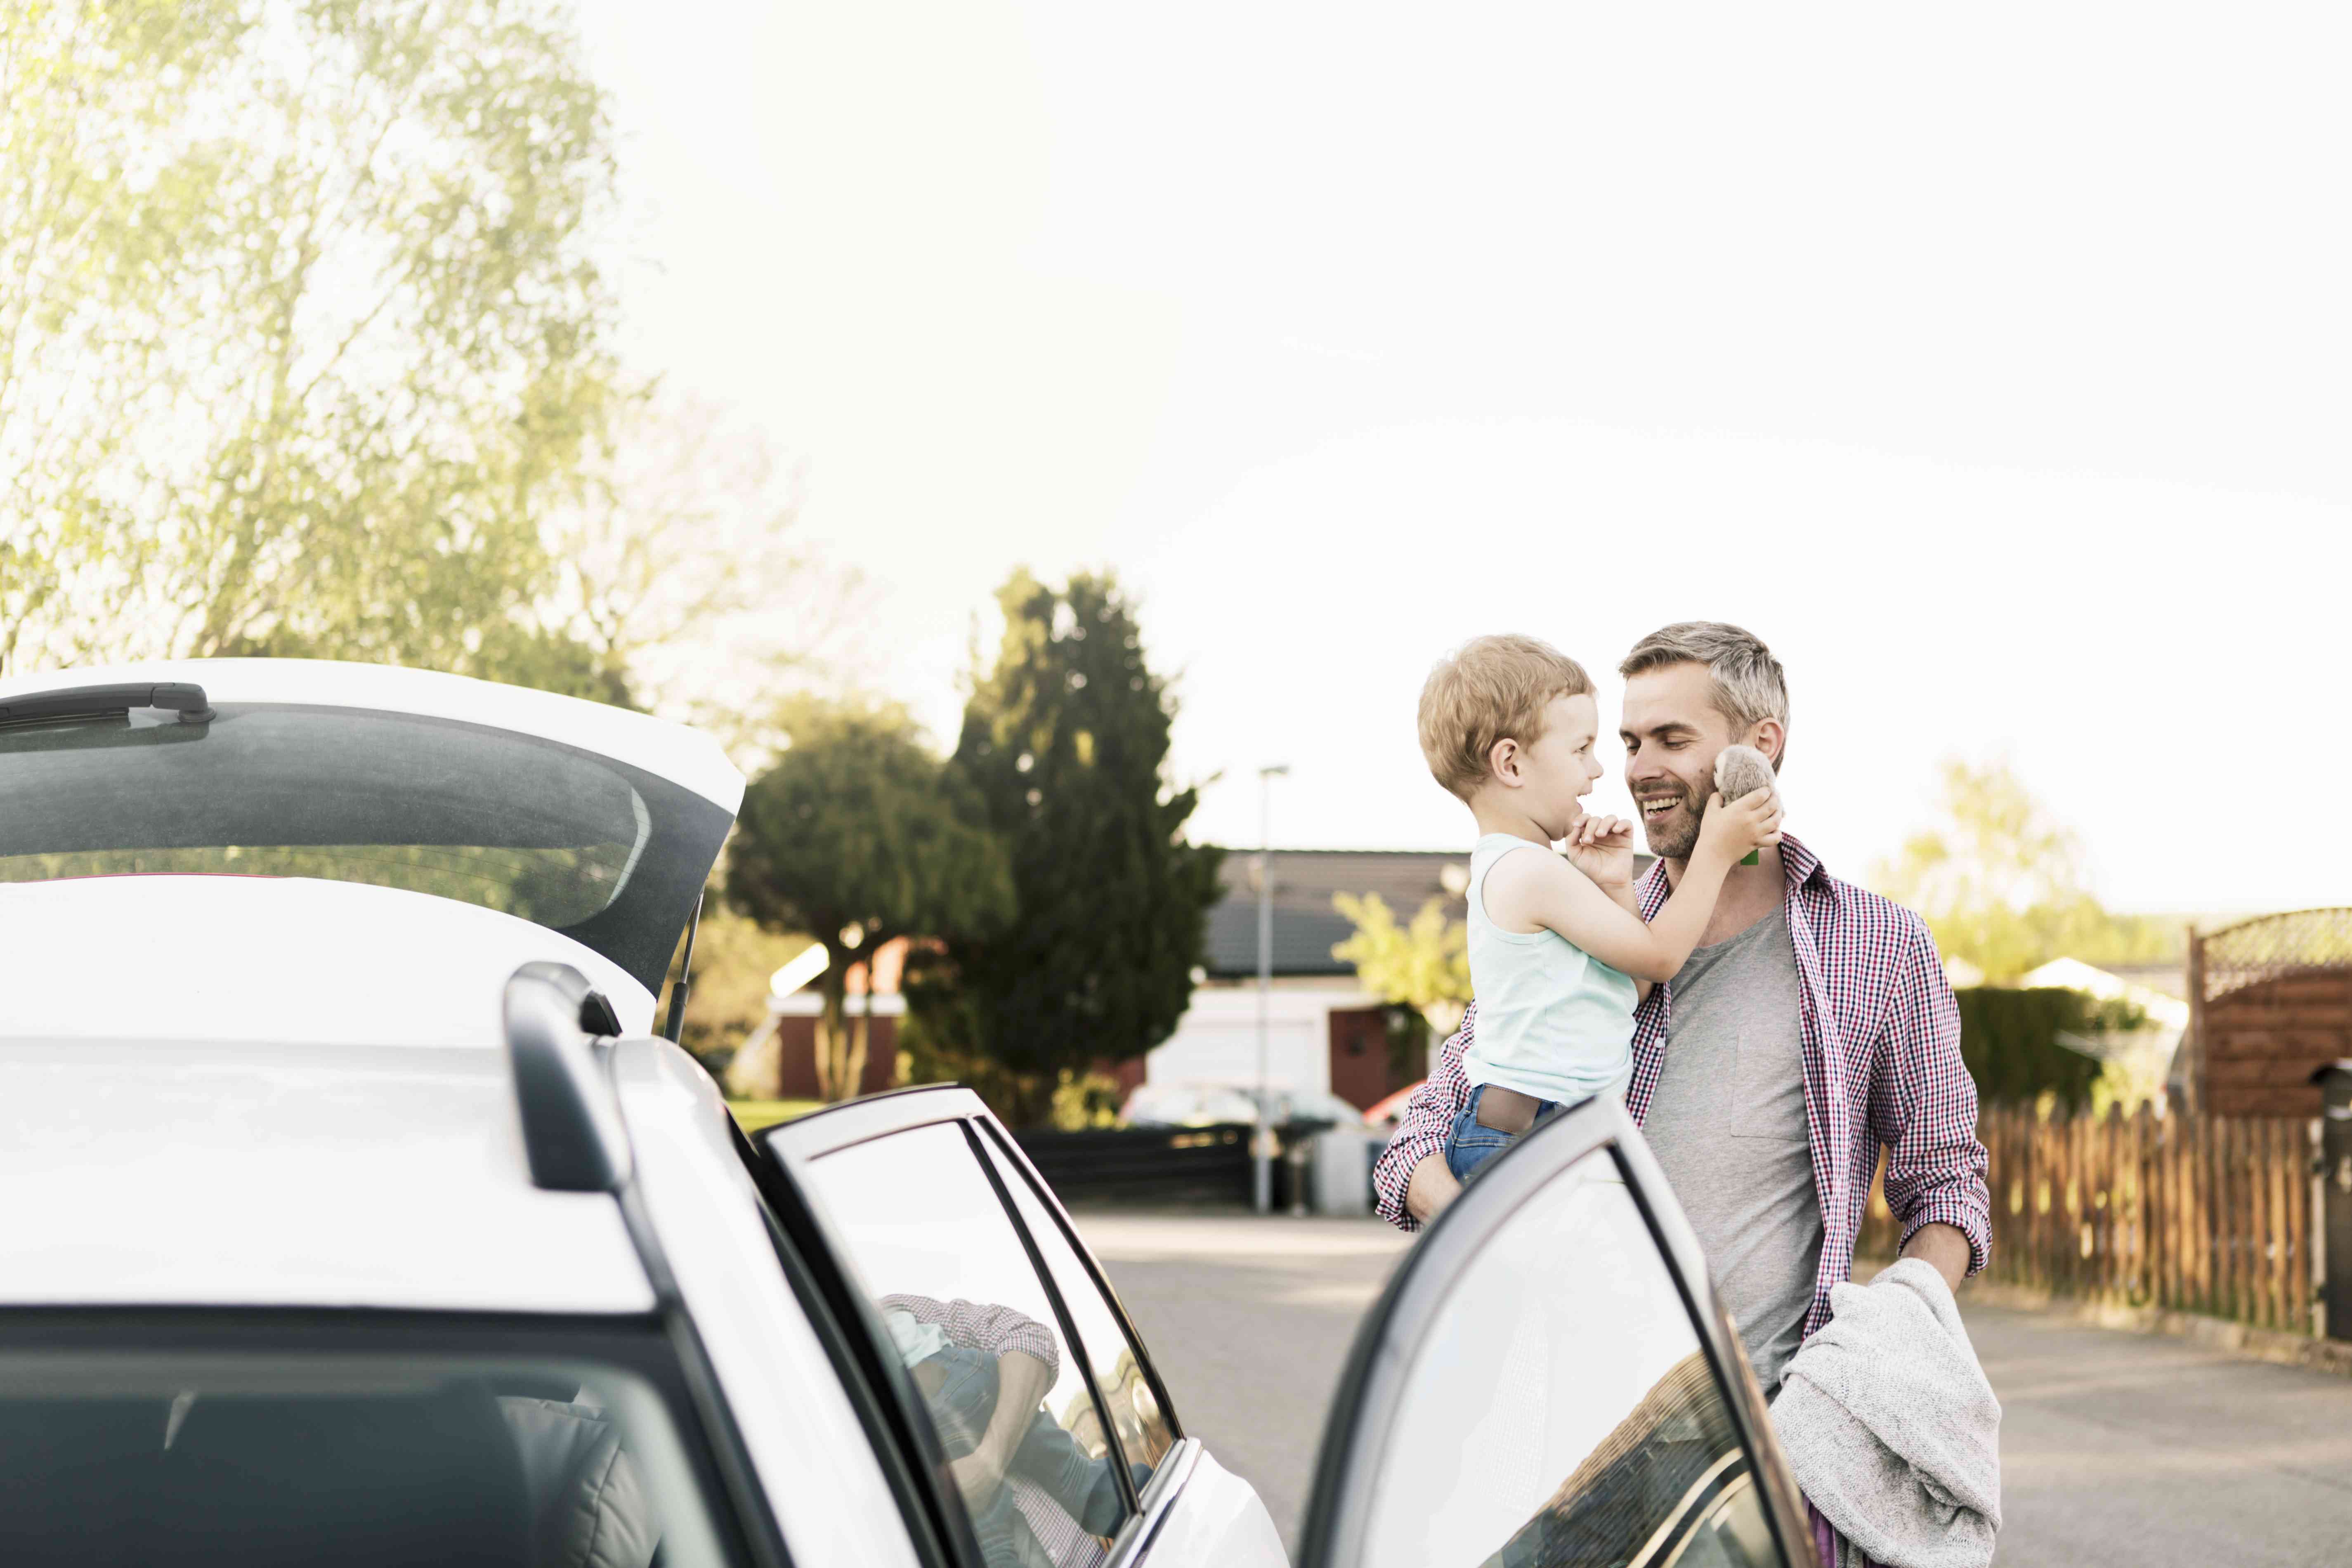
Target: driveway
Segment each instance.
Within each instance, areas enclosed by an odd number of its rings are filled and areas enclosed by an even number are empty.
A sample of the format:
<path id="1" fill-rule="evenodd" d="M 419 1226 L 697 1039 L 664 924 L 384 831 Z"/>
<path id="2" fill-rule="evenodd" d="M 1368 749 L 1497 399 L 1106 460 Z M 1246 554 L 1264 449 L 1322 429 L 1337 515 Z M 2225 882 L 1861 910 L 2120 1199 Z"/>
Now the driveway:
<path id="1" fill-rule="evenodd" d="M 2074 1326 L 2045 1315 L 1975 1304 L 1961 1299 L 1978 1351 L 2004 1405 L 2002 1568 L 2306 1568 L 2352 1562 L 2352 1378 L 2243 1361 L 2171 1340 Z M 1379 1222 L 1217 1215 L 1079 1214 L 1077 1218 L 1153 1349 L 1187 1428 L 1205 1439 L 1225 1465 L 1255 1483 L 1294 1549 L 1326 1408 L 1357 1326 L 1408 1242 Z"/>

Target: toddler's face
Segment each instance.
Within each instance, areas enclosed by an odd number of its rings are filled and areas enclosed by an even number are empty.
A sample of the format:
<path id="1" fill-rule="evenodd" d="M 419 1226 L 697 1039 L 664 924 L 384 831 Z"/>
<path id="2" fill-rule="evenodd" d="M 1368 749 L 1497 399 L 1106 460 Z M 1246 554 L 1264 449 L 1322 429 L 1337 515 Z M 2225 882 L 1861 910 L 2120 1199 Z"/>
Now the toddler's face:
<path id="1" fill-rule="evenodd" d="M 1525 748 L 1528 815 L 1555 840 L 1566 837 L 1584 814 L 1581 802 L 1603 772 L 1593 752 L 1598 733 L 1597 703 L 1587 694 L 1555 698 L 1545 710 L 1546 726 L 1540 739 Z"/>

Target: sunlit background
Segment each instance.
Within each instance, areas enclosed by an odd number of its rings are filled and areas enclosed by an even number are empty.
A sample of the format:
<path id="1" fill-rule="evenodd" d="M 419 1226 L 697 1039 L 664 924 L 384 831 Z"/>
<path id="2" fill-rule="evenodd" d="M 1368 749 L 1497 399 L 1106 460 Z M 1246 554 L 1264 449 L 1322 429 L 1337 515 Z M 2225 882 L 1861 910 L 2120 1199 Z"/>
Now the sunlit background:
<path id="1" fill-rule="evenodd" d="M 2352 113 L 2334 79 L 2343 27 L 2317 12 L 1644 13 L 1199 5 L 1150 14 L 1079 5 L 647 7 L 592 0 L 584 15 L 595 73 L 614 89 L 627 202 L 625 338 L 631 359 L 759 428 L 802 466 L 804 533 L 867 578 L 870 668 L 951 742 L 972 625 L 1008 569 L 1111 565 L 1137 593 L 1154 663 L 1181 673 L 1175 772 L 1206 789 L 1197 835 L 1255 843 L 1257 765 L 1286 761 L 1274 837 L 1295 846 L 1451 847 L 1467 826 L 1420 766 L 1410 722 L 1422 673 L 1451 643 L 1488 629 L 1533 631 L 1602 672 L 1643 633 L 1672 618 L 1734 619 L 1771 642 L 1792 682 L 1791 827 L 1855 876 L 1929 815 L 1940 757 L 2001 757 L 2087 845 L 2098 892 L 2128 910 L 2244 910 L 2340 900 L 2352 853 L 2321 805 L 2352 763 L 2343 687 L 2352 226 L 2339 192 Z"/>

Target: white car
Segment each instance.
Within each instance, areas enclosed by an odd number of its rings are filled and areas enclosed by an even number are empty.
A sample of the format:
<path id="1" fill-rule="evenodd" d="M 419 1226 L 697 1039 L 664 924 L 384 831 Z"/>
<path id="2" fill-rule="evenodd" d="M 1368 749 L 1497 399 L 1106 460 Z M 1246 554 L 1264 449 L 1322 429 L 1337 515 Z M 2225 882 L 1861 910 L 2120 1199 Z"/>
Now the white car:
<path id="1" fill-rule="evenodd" d="M 745 1140 L 704 1071 L 656 1029 L 656 1001 L 740 802 L 742 779 L 708 740 L 650 717 L 419 671 L 284 661 L 194 661 L 0 682 L 0 948 L 9 973 L 0 1068 L 0 1563 L 50 1563 L 961 1568 L 1275 1568 L 1286 1554 L 1259 1498 L 1187 1433 L 1143 1344 L 1060 1205 L 977 1098 L 949 1087 L 857 1100 Z M 1367 1321 L 1332 1411 L 1300 1558 L 1307 1563 L 1810 1564 L 1801 1516 L 1753 1387 L 1670 1200 L 1622 1112 L 1600 1107 L 1562 1117 L 1491 1168 L 1414 1252 Z"/>
<path id="2" fill-rule="evenodd" d="M 1120 1124 L 1133 1126 L 1200 1126 L 1254 1123 L 1257 1117 L 1257 1091 L 1249 1087 L 1207 1083 L 1141 1084 L 1130 1092 L 1119 1112 Z M 1276 1088 L 1264 1090 L 1268 1123 L 1278 1125 L 1295 1121 L 1318 1121 L 1343 1127 L 1361 1127 L 1366 1122 L 1362 1111 L 1338 1096 L 1316 1090 Z"/>

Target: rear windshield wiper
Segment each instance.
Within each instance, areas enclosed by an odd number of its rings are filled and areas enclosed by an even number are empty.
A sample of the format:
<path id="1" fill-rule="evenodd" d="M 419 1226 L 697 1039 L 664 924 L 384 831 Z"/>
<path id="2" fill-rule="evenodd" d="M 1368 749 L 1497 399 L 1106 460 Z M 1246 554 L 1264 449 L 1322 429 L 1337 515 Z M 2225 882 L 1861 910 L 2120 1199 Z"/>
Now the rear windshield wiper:
<path id="1" fill-rule="evenodd" d="M 181 723 L 205 723 L 216 716 L 202 686 L 194 683 L 152 683 L 89 685 L 20 695 L 0 702 L 0 726 L 41 721 L 67 721 L 126 714 L 133 708 L 176 711 Z"/>

